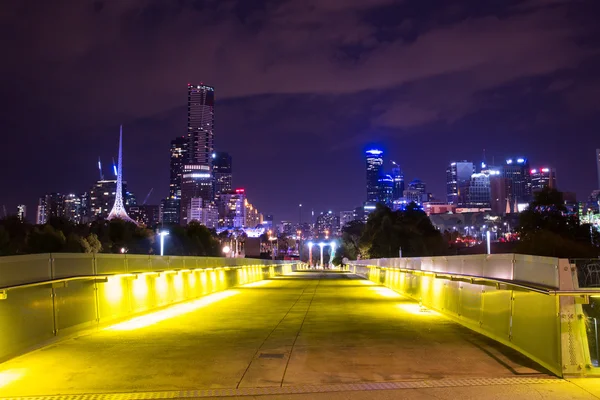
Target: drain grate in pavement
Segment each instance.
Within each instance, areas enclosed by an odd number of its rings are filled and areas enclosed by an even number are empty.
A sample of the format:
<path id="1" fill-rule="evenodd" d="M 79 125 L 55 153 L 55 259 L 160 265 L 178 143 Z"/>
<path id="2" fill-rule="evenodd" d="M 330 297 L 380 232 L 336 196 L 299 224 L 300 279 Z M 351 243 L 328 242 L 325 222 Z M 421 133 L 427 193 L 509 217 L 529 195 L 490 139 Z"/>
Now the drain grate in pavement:
<path id="1" fill-rule="evenodd" d="M 284 358 L 284 354 L 282 353 L 261 353 L 259 356 L 259 358 L 278 359 L 282 359 Z"/>

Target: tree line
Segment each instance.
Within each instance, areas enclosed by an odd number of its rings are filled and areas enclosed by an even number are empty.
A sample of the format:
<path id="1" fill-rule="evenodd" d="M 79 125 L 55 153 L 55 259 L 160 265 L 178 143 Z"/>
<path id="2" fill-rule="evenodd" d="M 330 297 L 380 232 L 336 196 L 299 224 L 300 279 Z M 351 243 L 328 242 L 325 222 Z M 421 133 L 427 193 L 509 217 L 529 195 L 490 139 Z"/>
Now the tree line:
<path id="1" fill-rule="evenodd" d="M 136 254 L 159 254 L 159 239 L 156 231 L 119 219 L 96 221 L 90 224 L 76 224 L 62 217 L 52 218 L 44 225 L 33 225 L 14 216 L 10 216 L 0 220 L 0 256 L 13 255 L 60 252 L 77 253 L 119 253 L 124 252 Z M 172 255 L 197 256 L 220 256 L 220 247 L 215 232 L 194 221 L 184 227 L 176 225 L 164 227 L 169 233 L 165 240 L 165 254 Z"/>
<path id="2" fill-rule="evenodd" d="M 379 203 L 364 224 L 362 221 L 352 221 L 342 229 L 340 247 L 332 263 L 339 265 L 344 257 L 351 260 L 362 259 L 399 257 L 401 252 L 402 257 L 417 257 L 451 255 L 457 255 L 454 247 L 457 232 L 441 232 L 434 227 L 426 213 L 413 202 L 403 210 L 394 211 Z M 565 205 L 562 193 L 552 189 L 546 188 L 536 194 L 526 210 L 520 213 L 517 228 L 518 240 L 497 248 L 500 252 L 566 258 L 597 258 L 600 254 L 600 236 L 597 230 L 588 224 L 581 224 L 576 213 L 569 212 Z M 486 245 L 481 243 L 474 253 L 486 253 Z"/>

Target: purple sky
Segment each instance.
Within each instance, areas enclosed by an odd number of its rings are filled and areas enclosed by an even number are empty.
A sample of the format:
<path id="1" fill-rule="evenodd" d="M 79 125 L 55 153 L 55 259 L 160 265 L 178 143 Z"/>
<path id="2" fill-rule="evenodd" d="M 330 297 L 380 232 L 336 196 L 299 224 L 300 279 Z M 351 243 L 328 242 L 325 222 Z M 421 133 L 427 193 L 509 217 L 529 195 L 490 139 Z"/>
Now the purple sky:
<path id="1" fill-rule="evenodd" d="M 0 203 L 12 213 L 21 201 L 32 208 L 39 196 L 48 191 L 86 191 L 98 177 L 97 157 L 103 157 L 108 175 L 110 159 L 117 154 L 118 124 L 124 123 L 124 177 L 141 202 L 152 187 L 151 204 L 168 194 L 169 140 L 186 132 L 186 84 L 203 82 L 216 87 L 215 132 L 216 149 L 232 153 L 234 165 L 234 186 L 245 187 L 250 200 L 261 212 L 274 214 L 276 220 L 298 218 L 298 202 L 315 211 L 352 209 L 366 199 L 363 149 L 375 143 L 403 167 L 407 180 L 419 177 L 437 197 L 445 197 L 445 167 L 452 159 L 480 160 L 484 148 L 489 162 L 512 156 L 527 156 L 534 166 L 555 166 L 560 190 L 575 191 L 581 199 L 597 186 L 594 152 L 600 145 L 600 2 L 593 0 L 271 0 L 183 0 L 61 1 L 11 0 L 0 2 L 0 33 L 6 42 L 0 68 L 0 106 Z"/>

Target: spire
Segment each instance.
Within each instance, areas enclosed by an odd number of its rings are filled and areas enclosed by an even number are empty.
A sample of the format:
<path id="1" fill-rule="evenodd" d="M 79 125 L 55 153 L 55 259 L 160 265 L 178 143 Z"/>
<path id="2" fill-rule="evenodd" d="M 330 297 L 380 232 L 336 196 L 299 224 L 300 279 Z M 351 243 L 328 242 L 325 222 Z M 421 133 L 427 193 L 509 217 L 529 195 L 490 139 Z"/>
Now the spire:
<path id="1" fill-rule="evenodd" d="M 122 183 L 122 124 L 120 127 L 120 135 L 119 144 L 118 161 L 117 174 L 116 189 L 115 202 L 111 211 L 109 214 L 107 219 L 110 220 L 117 218 L 128 222 L 137 223 L 130 218 L 127 214 L 123 204 Z"/>

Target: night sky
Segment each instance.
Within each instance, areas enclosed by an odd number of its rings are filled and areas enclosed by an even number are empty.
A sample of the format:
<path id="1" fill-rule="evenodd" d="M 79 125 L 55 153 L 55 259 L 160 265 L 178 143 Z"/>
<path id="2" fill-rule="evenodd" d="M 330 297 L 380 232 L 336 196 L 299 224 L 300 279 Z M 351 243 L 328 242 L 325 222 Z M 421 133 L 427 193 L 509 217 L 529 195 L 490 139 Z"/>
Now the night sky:
<path id="1" fill-rule="evenodd" d="M 298 202 L 315 211 L 352 209 L 366 199 L 363 151 L 372 144 L 381 145 L 387 157 L 401 164 L 407 180 L 419 177 L 438 198 L 445 199 L 445 168 L 450 161 L 466 159 L 480 162 L 484 148 L 488 163 L 518 156 L 528 156 L 533 167 L 555 166 L 560 190 L 575 191 L 582 200 L 597 186 L 594 152 L 600 141 L 600 1 L 556 0 L 262 0 L 149 0 L 73 1 L 3 0 L 0 4 L 0 34 L 3 43 L 0 67 L 0 202 L 13 214 L 17 203 L 28 204 L 28 220 L 35 220 L 34 206 L 39 196 L 47 192 L 83 192 L 98 179 L 97 158 L 101 156 L 109 175 L 110 159 L 117 154 L 118 124 L 124 124 L 124 176 L 141 202 L 152 187 L 151 205 L 168 194 L 169 140 L 186 133 L 187 82 L 213 85 L 216 93 L 215 122 L 215 149 L 231 153 L 234 165 L 234 187 L 245 187 L 250 201 L 262 212 L 275 214 L 275 219 L 298 219 Z"/>

